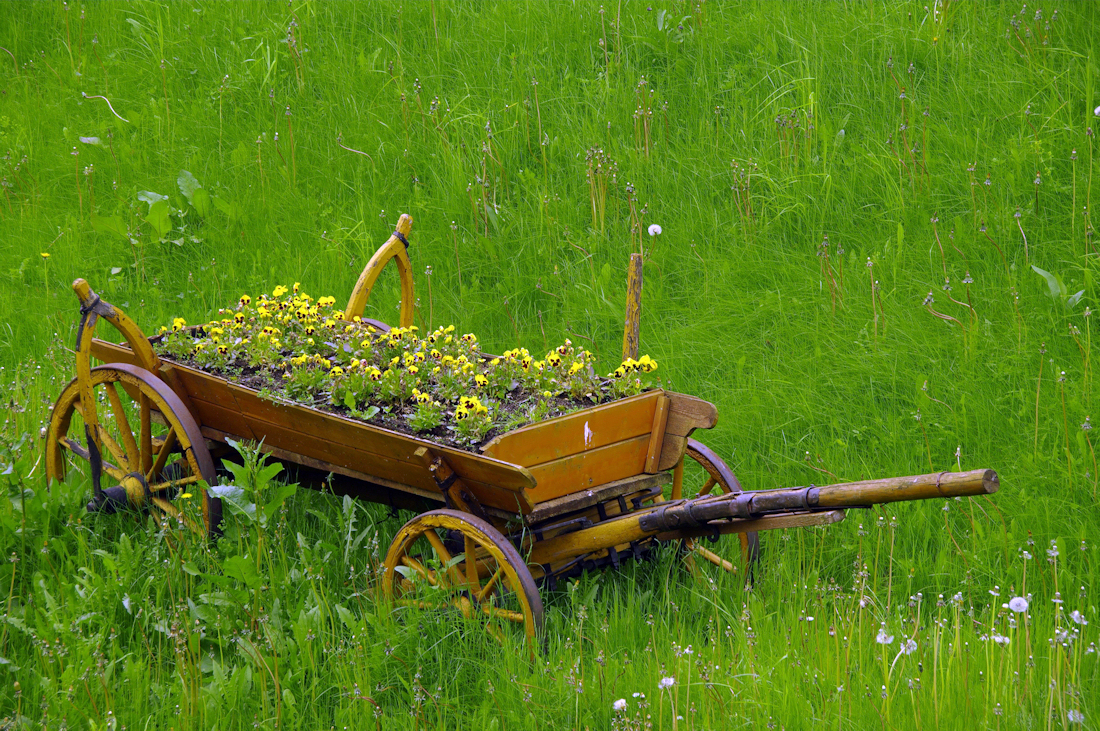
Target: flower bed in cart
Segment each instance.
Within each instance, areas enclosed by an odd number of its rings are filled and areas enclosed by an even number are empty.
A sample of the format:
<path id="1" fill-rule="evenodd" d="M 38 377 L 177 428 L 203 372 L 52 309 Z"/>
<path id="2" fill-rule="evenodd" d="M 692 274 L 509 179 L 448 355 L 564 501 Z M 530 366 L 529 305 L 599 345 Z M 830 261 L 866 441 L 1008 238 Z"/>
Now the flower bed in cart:
<path id="1" fill-rule="evenodd" d="M 313 298 L 294 287 L 277 286 L 271 295 L 242 296 L 235 308 L 219 311 L 220 318 L 192 327 L 179 317 L 153 341 L 159 356 L 255 389 L 271 399 L 290 401 L 471 451 L 497 434 L 604 402 L 630 396 L 652 388 L 649 376 L 658 366 L 648 355 L 625 361 L 609 375 L 598 375 L 592 353 L 576 348 L 567 340 L 538 360 L 523 347 L 497 355 L 484 354 L 474 333 L 457 334 L 453 326 L 442 327 L 422 336 L 417 327 L 382 329 L 358 317 L 346 322 L 332 297 Z"/>

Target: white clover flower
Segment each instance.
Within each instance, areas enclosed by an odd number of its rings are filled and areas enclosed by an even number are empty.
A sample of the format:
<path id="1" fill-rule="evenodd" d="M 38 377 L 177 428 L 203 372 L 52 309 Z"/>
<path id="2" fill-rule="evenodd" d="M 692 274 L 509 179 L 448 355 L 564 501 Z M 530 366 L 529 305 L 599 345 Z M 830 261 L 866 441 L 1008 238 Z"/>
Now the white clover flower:
<path id="1" fill-rule="evenodd" d="M 883 645 L 887 645 L 891 644 L 894 640 L 894 636 L 887 634 L 885 627 L 882 627 L 876 636 L 876 642 Z"/>
<path id="2" fill-rule="evenodd" d="M 613 710 L 617 712 L 622 712 L 626 710 L 627 705 L 627 701 L 624 699 L 617 699 L 613 704 Z"/>
<path id="3" fill-rule="evenodd" d="M 659 689 L 666 689 L 672 687 L 675 683 L 675 678 L 670 676 L 662 678 L 659 682 Z"/>
<path id="4" fill-rule="evenodd" d="M 1010 610 L 1016 613 L 1022 613 L 1027 611 L 1029 605 L 1027 600 L 1023 597 L 1016 596 L 1012 598 L 1007 605 Z"/>
<path id="5" fill-rule="evenodd" d="M 656 224 L 651 224 L 648 228 L 648 234 L 652 237 L 662 234 L 662 229 L 660 225 Z"/>

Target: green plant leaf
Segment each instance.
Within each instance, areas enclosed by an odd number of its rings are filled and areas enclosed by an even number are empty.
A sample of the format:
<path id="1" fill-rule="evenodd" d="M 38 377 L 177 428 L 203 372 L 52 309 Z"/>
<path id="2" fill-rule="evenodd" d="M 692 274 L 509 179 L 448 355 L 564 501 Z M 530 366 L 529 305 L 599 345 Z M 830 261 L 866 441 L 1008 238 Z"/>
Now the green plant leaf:
<path id="1" fill-rule="evenodd" d="M 195 191 L 200 190 L 202 187 L 193 174 L 186 170 L 181 170 L 177 178 L 177 184 L 182 195 L 187 199 L 189 203 L 193 203 L 193 198 Z"/>
<path id="2" fill-rule="evenodd" d="M 355 630 L 359 628 L 359 624 L 351 611 L 339 604 L 336 604 L 335 607 L 337 614 L 346 627 L 351 630 Z"/>
<path id="3" fill-rule="evenodd" d="M 158 202 L 163 201 L 167 201 L 168 197 L 151 191 L 143 191 L 138 193 L 138 199 L 149 204 L 151 207 Z"/>
<path id="4" fill-rule="evenodd" d="M 1050 272 L 1044 270 L 1034 265 L 1030 266 L 1034 271 L 1045 279 L 1049 289 L 1051 298 L 1055 299 L 1064 298 L 1067 293 L 1067 289 L 1058 276 Z"/>
<path id="5" fill-rule="evenodd" d="M 241 211 L 239 206 L 235 202 L 227 201 L 215 195 L 212 199 L 214 206 L 228 217 L 230 221 L 236 221 L 240 216 Z"/>
<path id="6" fill-rule="evenodd" d="M 123 238 L 127 238 L 127 232 L 125 224 L 121 216 L 116 214 L 108 217 L 98 215 L 93 212 L 91 215 L 91 224 L 94 231 L 103 234 L 114 234 Z"/>
<path id="7" fill-rule="evenodd" d="M 286 484 L 278 487 L 270 499 L 263 508 L 265 519 L 270 519 L 273 514 L 281 507 L 285 500 L 296 493 L 297 489 L 297 484 Z"/>
<path id="8" fill-rule="evenodd" d="M 277 463 L 273 463 L 263 468 L 256 476 L 256 488 L 263 489 L 275 476 L 281 472 L 283 468 L 281 464 Z"/>
<path id="9" fill-rule="evenodd" d="M 166 199 L 163 199 L 151 204 L 149 213 L 144 220 L 152 226 L 159 239 L 163 239 L 171 230 L 172 226 L 170 215 L 170 209 Z"/>
<path id="10" fill-rule="evenodd" d="M 251 589 L 255 589 L 259 587 L 262 582 L 262 580 L 256 569 L 255 564 L 252 560 L 246 557 L 238 556 L 230 556 L 223 563 L 223 570 L 227 576 L 242 582 Z"/>
<path id="11" fill-rule="evenodd" d="M 205 218 L 212 211 L 212 199 L 209 193 L 202 188 L 195 190 L 191 200 L 192 204 L 201 218 Z"/>

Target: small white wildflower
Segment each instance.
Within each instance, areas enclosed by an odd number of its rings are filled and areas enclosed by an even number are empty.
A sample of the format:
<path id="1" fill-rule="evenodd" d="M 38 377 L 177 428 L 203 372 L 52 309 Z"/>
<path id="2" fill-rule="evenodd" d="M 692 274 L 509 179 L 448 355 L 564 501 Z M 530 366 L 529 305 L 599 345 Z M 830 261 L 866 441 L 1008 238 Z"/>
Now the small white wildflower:
<path id="1" fill-rule="evenodd" d="M 894 636 L 887 634 L 885 627 L 882 627 L 876 636 L 876 642 L 883 645 L 887 645 L 891 644 L 894 640 Z"/>
<path id="2" fill-rule="evenodd" d="M 1027 611 L 1029 605 L 1027 599 L 1018 596 L 1012 598 L 1008 603 L 1008 608 L 1015 613 L 1022 613 Z"/>
<path id="3" fill-rule="evenodd" d="M 1080 611 L 1074 610 L 1069 614 L 1069 618 L 1075 623 L 1079 625 L 1085 625 L 1089 624 Z"/>
<path id="4" fill-rule="evenodd" d="M 672 687 L 675 683 L 674 677 L 663 677 L 659 682 L 659 689 L 666 689 Z"/>
<path id="5" fill-rule="evenodd" d="M 1094 109 L 1094 116 L 1100 117 L 1100 106 L 1099 106 Z"/>
<path id="6" fill-rule="evenodd" d="M 1067 722 L 1074 724 L 1083 724 L 1085 719 L 1084 714 L 1078 710 L 1072 709 L 1067 712 Z M 1098 116 L 1100 116 L 1100 106 L 1097 109 Z"/>
<path id="7" fill-rule="evenodd" d="M 1005 645 L 1009 644 L 1010 640 L 1007 636 L 1002 635 L 996 632 L 991 639 L 996 643 L 1001 645 Z"/>
<path id="8" fill-rule="evenodd" d="M 648 228 L 648 232 L 651 237 L 659 236 L 662 232 L 662 229 L 660 225 L 656 224 L 651 224 Z"/>
<path id="9" fill-rule="evenodd" d="M 624 699 L 617 699 L 613 704 L 613 710 L 617 712 L 622 712 L 626 710 L 627 705 L 627 701 Z"/>
<path id="10" fill-rule="evenodd" d="M 915 640 L 909 638 L 901 648 L 901 653 L 907 655 L 911 654 L 916 650 L 918 646 Z"/>

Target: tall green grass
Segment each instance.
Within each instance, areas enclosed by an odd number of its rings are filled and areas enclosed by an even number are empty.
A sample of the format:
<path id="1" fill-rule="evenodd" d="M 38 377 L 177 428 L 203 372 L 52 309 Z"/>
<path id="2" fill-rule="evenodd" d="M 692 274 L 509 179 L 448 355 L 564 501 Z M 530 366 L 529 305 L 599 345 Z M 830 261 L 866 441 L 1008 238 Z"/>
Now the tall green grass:
<path id="1" fill-rule="evenodd" d="M 371 727 L 408 727 L 589 728 L 854 727 L 1058 727 L 1096 721 L 1097 468 L 1089 418 L 1096 408 L 1091 339 L 1098 246 L 1088 214 L 1098 198 L 1096 5 L 1038 7 L 984 3 L 836 5 L 673 3 L 466 3 L 23 4 L 0 16 L 0 240 L 0 364 L 3 368 L 3 541 L 0 714 L 11 725 L 113 728 Z M 449 617 L 390 614 L 374 598 L 376 563 L 404 518 L 302 489 L 286 501 L 261 547 L 256 525 L 215 546 L 184 540 L 170 524 L 85 514 L 86 481 L 45 490 L 38 433 L 71 370 L 77 306 L 68 284 L 80 276 L 150 332 L 176 315 L 197 322 L 240 296 L 300 281 L 310 294 L 343 297 L 401 212 L 415 216 L 412 245 L 421 323 L 475 330 L 489 351 L 523 345 L 534 351 L 571 337 L 613 368 L 619 355 L 628 254 L 644 247 L 643 344 L 668 386 L 715 402 L 720 425 L 699 437 L 723 455 L 748 489 L 981 467 L 998 469 L 1004 489 L 990 500 L 919 504 L 853 514 L 840 526 L 764 536 L 764 558 L 750 591 L 740 575 L 688 574 L 671 546 L 651 564 L 591 576 L 547 594 L 549 647 L 535 662 Z M 369 306 L 381 319 L 395 319 L 399 288 L 389 271 Z M 1013 596 L 1031 594 L 1029 620 L 1001 607 Z M 587 173 L 593 147 L 616 164 Z M 186 170 L 206 193 L 179 186 Z"/>

